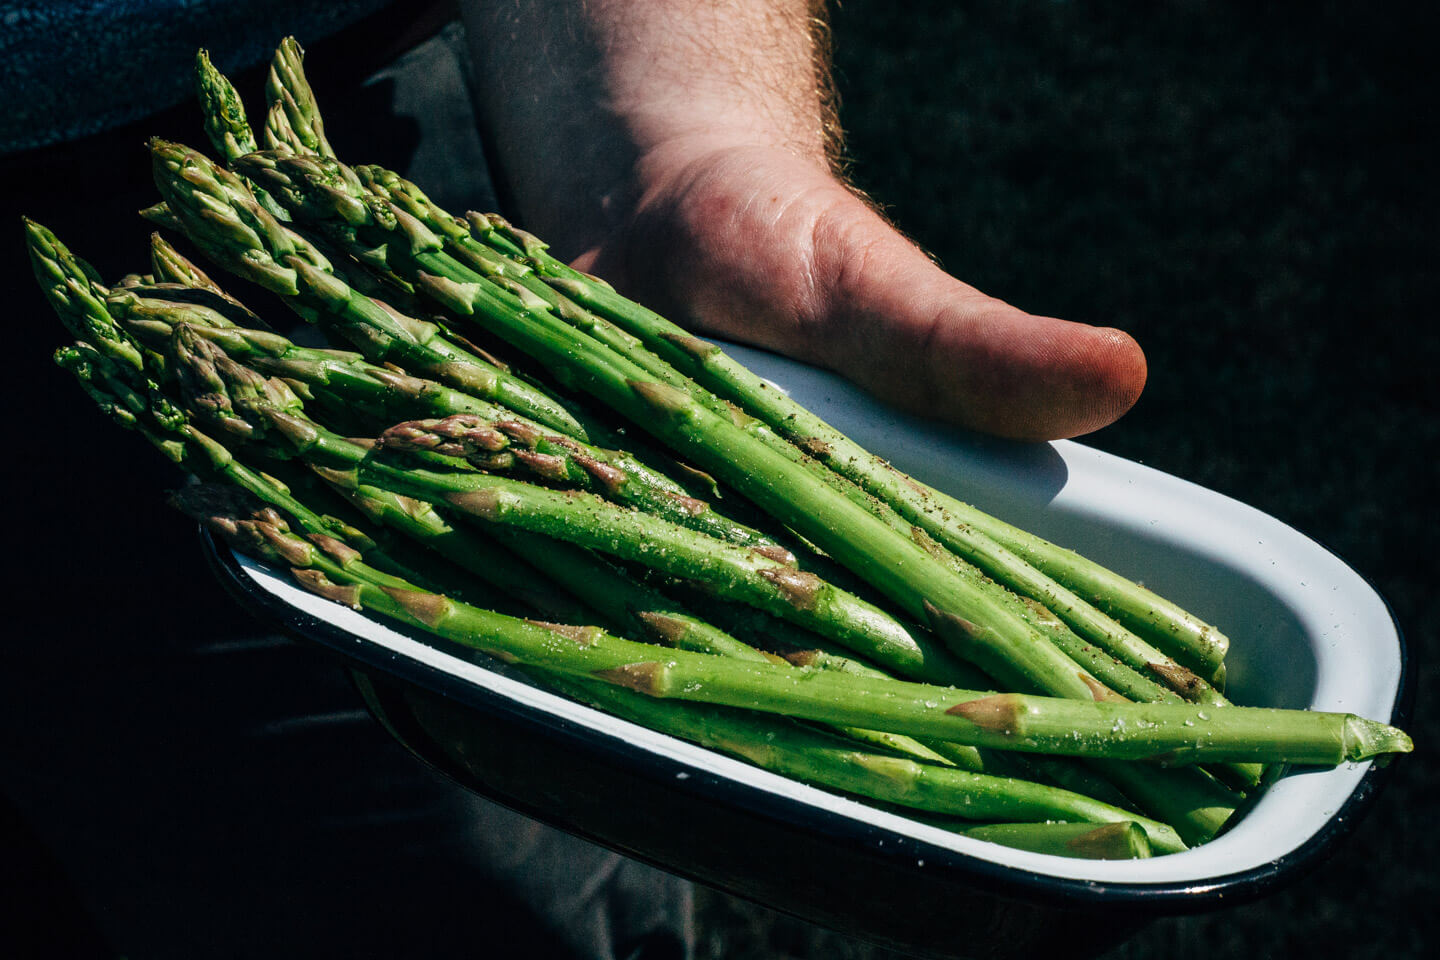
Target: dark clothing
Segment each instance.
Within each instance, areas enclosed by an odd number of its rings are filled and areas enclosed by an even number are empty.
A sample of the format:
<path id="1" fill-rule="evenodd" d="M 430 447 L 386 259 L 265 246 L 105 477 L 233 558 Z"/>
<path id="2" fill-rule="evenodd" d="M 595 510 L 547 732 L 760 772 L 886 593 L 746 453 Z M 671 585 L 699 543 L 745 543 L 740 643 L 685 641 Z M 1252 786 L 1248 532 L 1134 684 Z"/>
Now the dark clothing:
<path id="1" fill-rule="evenodd" d="M 218 67 L 223 71 L 241 70 L 268 59 L 278 39 L 289 34 L 306 43 L 325 37 L 385 5 L 383 0 L 147 0 L 0 0 L 0 133 L 0 153 L 46 145 L 110 129 L 181 102 L 193 95 L 192 63 L 197 47 L 208 47 Z"/>

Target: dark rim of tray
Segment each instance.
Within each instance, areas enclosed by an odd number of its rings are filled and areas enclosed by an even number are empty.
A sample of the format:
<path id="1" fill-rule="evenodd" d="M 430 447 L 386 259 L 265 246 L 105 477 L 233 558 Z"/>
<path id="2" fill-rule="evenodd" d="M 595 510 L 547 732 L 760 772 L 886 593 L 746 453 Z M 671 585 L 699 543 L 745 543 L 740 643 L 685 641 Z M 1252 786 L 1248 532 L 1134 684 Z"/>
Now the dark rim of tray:
<path id="1" fill-rule="evenodd" d="M 1232 905 L 1254 899 L 1293 881 L 1324 858 L 1371 806 L 1390 776 L 1392 765 L 1372 764 L 1350 796 L 1320 831 L 1287 855 L 1247 870 L 1195 882 L 1121 883 L 1056 877 L 993 862 L 939 846 L 722 777 L 707 775 L 675 778 L 693 767 L 575 723 L 555 724 L 504 696 L 379 646 L 332 623 L 303 612 L 261 587 L 245 572 L 235 554 L 200 529 L 206 558 L 224 586 L 251 609 L 260 609 L 292 631 L 321 644 L 344 657 L 487 713 L 503 712 L 531 727 L 542 739 L 571 740 L 588 751 L 605 751 L 621 766 L 649 765 L 678 789 L 714 803 L 744 808 L 820 840 L 851 843 L 873 855 L 932 874 L 943 873 L 977 890 L 1054 906 L 1098 905 L 1147 909 L 1170 913 Z M 1401 673 L 1390 723 L 1403 727 L 1410 717 L 1415 691 L 1406 642 L 1394 612 L 1381 595 L 1398 637 Z"/>

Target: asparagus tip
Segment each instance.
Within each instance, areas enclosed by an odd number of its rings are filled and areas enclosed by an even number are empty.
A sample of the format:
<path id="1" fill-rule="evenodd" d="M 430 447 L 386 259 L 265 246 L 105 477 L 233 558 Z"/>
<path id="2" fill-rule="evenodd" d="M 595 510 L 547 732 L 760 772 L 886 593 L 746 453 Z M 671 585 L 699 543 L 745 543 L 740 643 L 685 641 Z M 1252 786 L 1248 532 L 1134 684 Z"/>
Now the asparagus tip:
<path id="1" fill-rule="evenodd" d="M 1385 754 L 1408 753 L 1413 750 L 1413 742 L 1408 734 L 1390 725 L 1352 715 L 1346 718 L 1344 726 L 1345 756 L 1348 760 L 1359 761 Z"/>

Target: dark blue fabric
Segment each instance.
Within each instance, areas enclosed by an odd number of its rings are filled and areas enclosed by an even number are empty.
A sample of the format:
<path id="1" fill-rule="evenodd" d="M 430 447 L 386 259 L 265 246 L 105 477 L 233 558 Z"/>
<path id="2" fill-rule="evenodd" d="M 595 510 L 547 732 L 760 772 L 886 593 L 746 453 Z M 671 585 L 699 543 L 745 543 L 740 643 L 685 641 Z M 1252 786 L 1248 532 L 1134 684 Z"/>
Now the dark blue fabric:
<path id="1" fill-rule="evenodd" d="M 197 47 L 207 47 L 220 70 L 236 71 L 267 59 L 280 38 L 291 33 L 305 43 L 325 36 L 386 5 L 384 0 L 59 0 L 0 0 L 0 153 L 41 146 L 108 129 L 176 104 L 192 94 L 192 61 Z"/>

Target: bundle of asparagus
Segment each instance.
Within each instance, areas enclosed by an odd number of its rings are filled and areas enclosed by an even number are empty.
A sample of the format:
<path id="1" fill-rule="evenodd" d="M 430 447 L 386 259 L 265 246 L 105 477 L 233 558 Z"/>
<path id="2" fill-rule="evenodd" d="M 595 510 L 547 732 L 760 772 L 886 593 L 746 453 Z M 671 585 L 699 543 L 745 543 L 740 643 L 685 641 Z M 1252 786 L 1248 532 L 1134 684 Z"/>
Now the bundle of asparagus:
<path id="1" fill-rule="evenodd" d="M 208 135 L 222 162 L 176 143 L 150 143 L 161 201 L 145 215 L 182 234 L 220 267 L 277 295 L 300 317 L 354 350 L 302 347 L 263 322 L 157 234 L 149 273 L 109 285 L 40 224 L 25 222 L 36 277 L 76 342 L 56 355 L 107 414 L 204 482 L 181 489 L 174 501 L 240 550 L 289 570 L 308 591 L 419 629 L 450 649 L 494 656 L 567 695 L 654 728 L 822 786 L 904 808 L 977 838 L 1067 856 L 1137 857 L 1179 851 L 1215 836 L 1245 798 L 1288 763 L 1332 765 L 1411 749 L 1405 733 L 1359 716 L 1233 707 L 1222 693 L 1227 640 L 1218 630 L 1117 575 L 899 473 L 708 343 L 550 256 L 542 242 L 492 214 L 451 215 L 391 170 L 342 164 L 330 146 L 295 41 L 282 42 L 271 65 L 261 151 L 234 88 L 200 53 L 195 64 Z M 518 354 L 514 367 L 473 344 L 482 337 Z"/>

